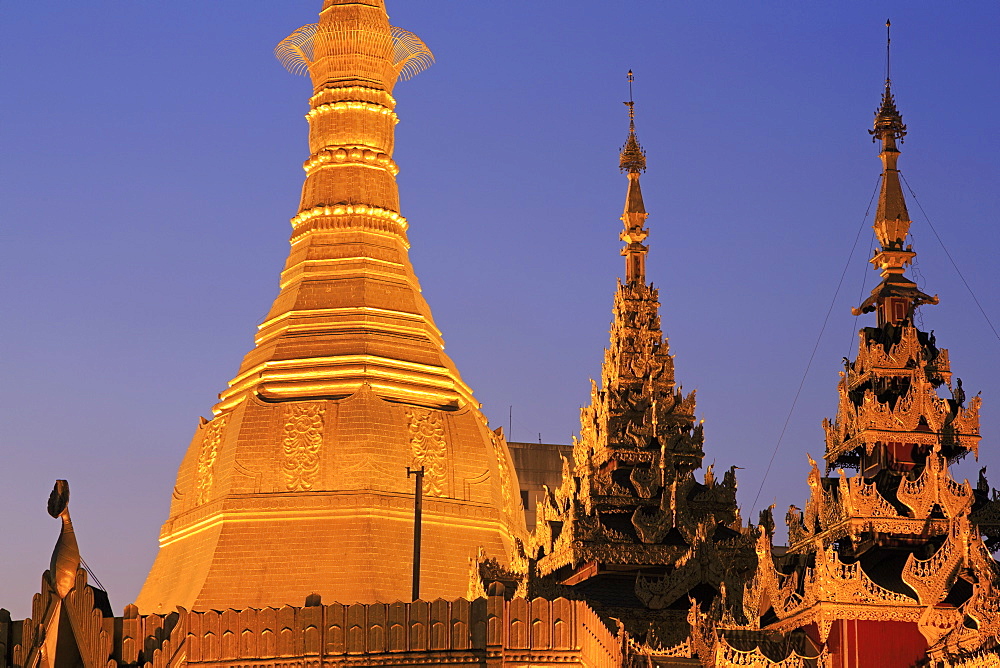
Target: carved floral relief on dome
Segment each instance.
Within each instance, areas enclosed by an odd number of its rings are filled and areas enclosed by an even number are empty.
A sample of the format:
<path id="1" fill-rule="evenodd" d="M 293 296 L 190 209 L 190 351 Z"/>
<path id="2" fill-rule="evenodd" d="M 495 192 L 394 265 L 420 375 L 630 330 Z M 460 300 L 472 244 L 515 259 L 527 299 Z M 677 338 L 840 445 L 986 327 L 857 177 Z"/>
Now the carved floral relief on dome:
<path id="1" fill-rule="evenodd" d="M 197 467 L 196 499 L 199 505 L 208 501 L 214 482 L 214 470 L 219 448 L 222 442 L 226 423 L 226 417 L 220 415 L 205 425 Z"/>
<path id="2" fill-rule="evenodd" d="M 446 495 L 446 480 L 447 458 L 444 423 L 438 412 L 415 409 L 406 410 L 411 447 L 414 463 L 424 469 L 424 494 L 441 497 Z"/>
<path id="3" fill-rule="evenodd" d="M 323 443 L 324 408 L 321 404 L 305 403 L 293 403 L 286 406 L 282 443 L 282 459 L 281 468 L 286 488 L 290 491 L 309 491 L 315 486 L 320 470 L 320 455 Z"/>

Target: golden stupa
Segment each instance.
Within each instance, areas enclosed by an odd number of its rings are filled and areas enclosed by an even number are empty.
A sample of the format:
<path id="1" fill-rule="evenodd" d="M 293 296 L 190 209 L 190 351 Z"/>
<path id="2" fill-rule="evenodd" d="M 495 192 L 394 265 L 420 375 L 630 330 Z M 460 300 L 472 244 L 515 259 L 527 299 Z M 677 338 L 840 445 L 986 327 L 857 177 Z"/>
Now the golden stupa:
<path id="1" fill-rule="evenodd" d="M 214 407 L 212 419 L 200 424 L 179 469 L 169 516 L 161 531 L 159 553 L 136 603 L 143 613 L 169 612 L 178 606 L 191 610 L 298 605 L 315 592 L 328 601 L 363 602 L 402 600 L 410 597 L 414 489 L 406 467 L 424 468 L 422 599 L 457 598 L 468 594 L 470 562 L 482 548 L 487 556 L 506 564 L 524 527 L 516 476 L 503 435 L 490 430 L 476 400 L 446 353 L 408 257 L 407 223 L 400 213 L 393 157 L 395 116 L 394 84 L 428 65 L 432 55 L 416 36 L 390 25 L 383 0 L 325 0 L 318 23 L 301 28 L 279 45 L 276 53 L 292 69 L 308 70 L 314 89 L 308 114 L 310 149 L 300 207 L 292 222 L 291 249 L 276 298 L 237 374 Z"/>

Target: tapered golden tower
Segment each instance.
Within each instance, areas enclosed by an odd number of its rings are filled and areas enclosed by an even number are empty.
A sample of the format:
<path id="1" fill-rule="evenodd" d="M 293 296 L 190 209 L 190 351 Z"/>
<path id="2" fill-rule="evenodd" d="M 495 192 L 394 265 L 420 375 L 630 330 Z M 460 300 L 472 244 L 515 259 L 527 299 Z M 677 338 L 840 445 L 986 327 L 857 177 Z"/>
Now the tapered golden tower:
<path id="1" fill-rule="evenodd" d="M 161 532 L 159 554 L 136 603 L 144 613 L 163 612 L 180 605 L 191 610 L 301 605 L 307 595 L 318 592 L 326 601 L 363 602 L 403 600 L 410 596 L 413 487 L 406 467 L 424 467 L 422 598 L 461 597 L 467 593 L 470 559 L 480 549 L 506 563 L 516 536 L 524 531 L 514 470 L 502 435 L 490 430 L 470 390 L 447 355 L 408 258 L 407 221 L 400 215 L 393 159 L 396 79 L 417 72 L 431 57 L 418 37 L 390 25 L 383 0 L 325 0 L 318 23 L 301 28 L 279 45 L 276 53 L 293 69 L 309 70 L 314 89 L 308 115 L 310 152 L 299 212 L 292 220 L 291 251 L 281 276 L 280 291 L 239 371 L 214 408 L 214 418 L 200 424 L 179 470 L 169 517 Z"/>
<path id="2" fill-rule="evenodd" d="M 629 133 L 620 153 L 619 168 L 628 178 L 620 238 L 624 242 L 625 280 L 617 282 L 609 344 L 605 349 L 600 386 L 592 380 L 590 405 L 581 408 L 580 437 L 574 440 L 572 464 L 565 463 L 562 484 L 539 503 L 535 533 L 537 567 L 529 584 L 529 594 L 584 599 L 610 625 L 621 625 L 636 642 L 652 647 L 679 647 L 687 641 L 689 603 L 693 600 L 706 607 L 714 600 L 731 607 L 739 604 L 742 583 L 754 564 L 753 537 L 742 524 L 737 506 L 735 469 L 731 469 L 718 480 L 711 465 L 700 482 L 694 474 L 704 461 L 704 426 L 695 418 L 696 393 L 684 393 L 675 379 L 674 358 L 661 328 L 659 292 L 646 278 L 648 219 L 639 178 L 646 169 L 646 155 L 637 138 L 633 102 L 629 94 Z M 633 76 L 629 70 L 630 94 Z"/>

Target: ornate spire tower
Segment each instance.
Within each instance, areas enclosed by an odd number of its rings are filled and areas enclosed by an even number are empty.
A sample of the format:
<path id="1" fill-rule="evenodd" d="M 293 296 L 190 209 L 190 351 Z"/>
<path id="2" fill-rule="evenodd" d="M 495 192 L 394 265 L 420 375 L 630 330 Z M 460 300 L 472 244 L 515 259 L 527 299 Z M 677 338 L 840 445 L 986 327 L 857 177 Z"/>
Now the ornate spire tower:
<path id="1" fill-rule="evenodd" d="M 775 569 L 769 566 L 771 545 L 765 538 L 757 550 L 763 565 L 746 598 L 756 602 L 770 630 L 804 629 L 831 653 L 835 665 L 915 665 L 919 661 L 978 651 L 1000 636 L 1000 579 L 990 551 L 1000 545 L 1000 500 L 991 497 L 984 475 L 976 487 L 953 480 L 948 466 L 970 453 L 978 455 L 980 397 L 967 401 L 960 380 L 953 384 L 948 351 L 938 347 L 934 335 L 919 330 L 912 321 L 916 307 L 939 302 L 921 291 L 903 273 L 915 255 L 907 240 L 910 223 L 897 169 L 898 145 L 906 132 L 887 81 L 872 133 L 881 144 L 882 186 L 874 227 L 880 246 L 871 261 L 883 280 L 854 314 L 877 312 L 877 326 L 861 328 L 857 358 L 846 362 L 838 385 L 839 403 L 836 420 L 823 422 L 826 434 L 825 472 L 811 459 L 810 496 L 803 513 L 793 506 L 787 514 L 789 547 Z"/>
<path id="2" fill-rule="evenodd" d="M 633 636 L 654 646 L 682 644 L 686 638 L 689 595 L 704 603 L 727 587 L 731 595 L 740 596 L 743 569 L 753 567 L 753 541 L 743 534 L 736 502 L 736 482 L 733 469 L 717 481 L 710 467 L 701 483 L 693 476 L 704 458 L 702 425 L 695 420 L 695 394 L 685 394 L 676 386 L 673 359 L 660 325 L 658 290 L 646 281 L 646 213 L 639 180 L 647 158 L 636 137 L 633 100 L 629 96 L 629 134 L 620 154 L 620 167 L 629 179 L 620 236 L 624 243 L 625 281 L 619 281 L 615 297 L 609 347 L 605 350 L 600 388 L 592 381 L 591 404 L 581 410 L 581 432 L 574 444 L 574 462 L 565 466 L 562 485 L 541 504 L 535 535 L 538 547 L 537 576 L 531 587 L 536 594 L 584 599 L 606 620 L 620 620 Z"/>
<path id="3" fill-rule="evenodd" d="M 308 118 L 310 151 L 299 211 L 292 220 L 291 251 L 281 276 L 279 293 L 239 371 L 213 409 L 213 418 L 200 424 L 180 468 L 169 517 L 162 530 L 158 556 L 136 604 L 145 612 L 166 612 L 178 605 L 189 609 L 262 607 L 301 603 L 311 593 L 342 602 L 403 600 L 409 596 L 413 490 L 406 467 L 424 467 L 422 594 L 427 598 L 465 596 L 469 561 L 479 549 L 505 563 L 523 526 L 513 468 L 502 436 L 490 431 L 469 389 L 448 357 L 407 255 L 407 222 L 400 214 L 393 153 L 396 118 L 393 86 L 431 63 L 431 54 L 415 35 L 390 25 L 383 0 L 325 0 L 318 22 L 299 29 L 277 47 L 276 54 L 293 71 L 308 72 L 314 85 Z"/>

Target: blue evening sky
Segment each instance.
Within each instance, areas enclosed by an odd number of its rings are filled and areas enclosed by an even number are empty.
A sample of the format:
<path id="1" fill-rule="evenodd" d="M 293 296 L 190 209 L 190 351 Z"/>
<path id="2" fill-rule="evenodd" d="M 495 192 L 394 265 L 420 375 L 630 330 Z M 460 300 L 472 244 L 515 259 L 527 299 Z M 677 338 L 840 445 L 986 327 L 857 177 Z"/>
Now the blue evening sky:
<path id="1" fill-rule="evenodd" d="M 841 357 L 855 354 L 857 328 L 873 320 L 849 315 L 874 283 L 871 233 L 863 218 L 881 166 L 867 132 L 883 89 L 885 18 L 893 18 L 893 74 L 897 101 L 910 130 L 899 166 L 992 321 L 1000 328 L 998 149 L 1000 4 L 993 1 L 719 2 L 555 0 L 389 0 L 393 22 L 420 35 L 436 54 L 437 65 L 396 89 L 402 211 L 411 223 L 412 260 L 451 355 L 495 426 L 513 420 L 512 439 L 568 443 L 603 356 L 616 277 L 623 271 L 618 234 L 626 184 L 616 165 L 627 127 L 625 71 L 634 69 L 638 132 L 650 165 L 642 180 L 651 231 L 648 274 L 660 289 L 663 322 L 684 389 L 696 389 L 706 435 L 706 462 L 739 466 L 740 501 L 747 519 L 759 486 L 845 267 L 846 276 L 757 508 L 775 502 L 779 521 L 788 505 L 806 501 L 807 452 L 819 459 L 824 449 L 821 419 L 834 414 Z M 84 557 L 109 590 L 116 612 L 133 600 L 152 561 L 178 465 L 198 421 L 236 370 L 275 294 L 303 174 L 309 82 L 284 71 L 272 56 L 273 45 L 297 27 L 314 21 L 321 0 L 87 0 L 4 0 L 0 14 L 0 190 L 2 310 L 0 349 L 0 605 L 24 617 L 59 530 L 44 506 L 54 478 L 71 480 L 72 511 Z M 911 197 L 919 284 L 942 303 L 922 310 L 925 329 L 934 329 L 970 395 L 984 391 L 982 462 L 965 461 L 955 475 L 975 479 L 978 465 L 989 464 L 1000 486 L 1000 346 Z"/>

